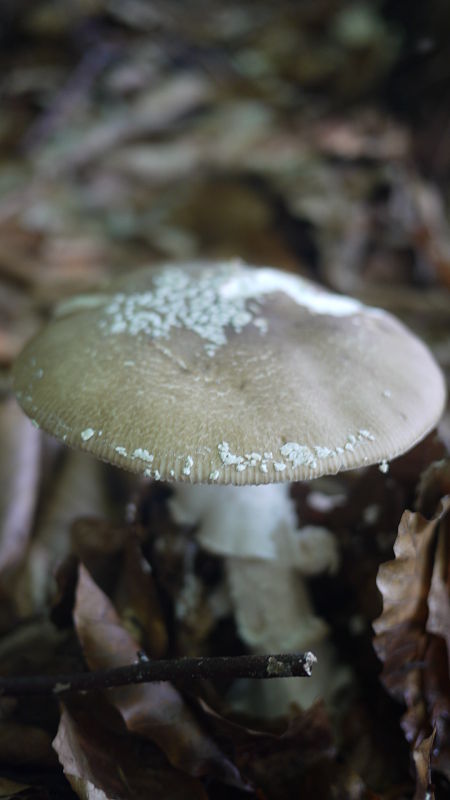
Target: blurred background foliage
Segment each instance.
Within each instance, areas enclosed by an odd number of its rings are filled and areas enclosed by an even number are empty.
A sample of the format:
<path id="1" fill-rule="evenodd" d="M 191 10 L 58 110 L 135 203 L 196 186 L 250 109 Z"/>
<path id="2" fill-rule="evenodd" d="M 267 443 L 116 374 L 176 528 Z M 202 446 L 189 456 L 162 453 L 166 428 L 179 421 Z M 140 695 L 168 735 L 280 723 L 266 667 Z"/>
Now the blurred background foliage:
<path id="1" fill-rule="evenodd" d="M 160 260 L 239 256 L 254 264 L 270 264 L 307 274 L 332 287 L 392 309 L 425 335 L 448 368 L 448 305 L 450 243 L 447 217 L 450 158 L 448 81 L 450 66 L 450 12 L 447 2 L 307 0 L 300 2 L 250 2 L 110 0 L 4 0 L 0 7 L 1 64 L 0 175 L 0 277 L 2 281 L 0 359 L 5 367 L 56 299 L 119 272 Z"/>

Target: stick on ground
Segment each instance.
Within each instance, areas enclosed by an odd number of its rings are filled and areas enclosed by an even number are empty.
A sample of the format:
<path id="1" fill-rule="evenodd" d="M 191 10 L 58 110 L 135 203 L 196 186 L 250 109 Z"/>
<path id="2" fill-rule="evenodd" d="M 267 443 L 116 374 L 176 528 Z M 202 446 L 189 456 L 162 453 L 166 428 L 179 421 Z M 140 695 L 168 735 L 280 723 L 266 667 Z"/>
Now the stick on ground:
<path id="1" fill-rule="evenodd" d="M 222 678 L 231 679 L 241 678 L 264 679 L 295 677 L 309 677 L 316 658 L 310 651 L 303 654 L 247 655 L 230 657 L 190 658 L 150 661 L 146 657 L 139 656 L 137 663 L 113 669 L 82 673 L 0 678 L 0 696 L 42 695 L 51 694 L 59 695 L 71 692 L 86 692 L 133 684 L 160 681 L 169 681 L 173 682 L 199 679 L 200 678 L 213 680 Z"/>

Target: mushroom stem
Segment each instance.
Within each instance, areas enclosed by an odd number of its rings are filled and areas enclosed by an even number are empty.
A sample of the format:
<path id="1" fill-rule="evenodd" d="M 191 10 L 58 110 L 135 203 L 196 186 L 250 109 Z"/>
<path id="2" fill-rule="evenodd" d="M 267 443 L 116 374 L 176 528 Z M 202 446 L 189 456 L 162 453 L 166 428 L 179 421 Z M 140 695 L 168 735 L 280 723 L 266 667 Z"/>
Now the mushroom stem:
<path id="1" fill-rule="evenodd" d="M 318 697 L 329 699 L 335 685 L 331 646 L 327 640 L 327 624 L 314 614 L 306 582 L 303 576 L 336 569 L 338 561 L 335 539 L 326 529 L 309 526 L 299 530 L 294 505 L 290 498 L 288 484 L 272 484 L 260 486 L 214 486 L 178 484 L 170 501 L 171 513 L 176 522 L 197 525 L 197 538 L 201 545 L 209 551 L 225 557 L 226 579 L 239 635 L 254 653 L 265 653 L 277 649 L 295 652 L 312 649 L 319 662 L 307 687 L 296 679 L 289 679 L 273 693 L 263 687 L 264 701 L 258 700 L 258 709 L 269 716 L 285 713 L 292 702 L 306 708 Z"/>
<path id="2" fill-rule="evenodd" d="M 242 639 L 256 652 L 264 653 L 281 647 L 290 652 L 302 652 L 305 642 L 310 649 L 326 637 L 328 630 L 326 623 L 314 614 L 304 579 L 294 569 L 266 560 L 228 557 L 226 561 L 227 580 L 239 632 Z"/>

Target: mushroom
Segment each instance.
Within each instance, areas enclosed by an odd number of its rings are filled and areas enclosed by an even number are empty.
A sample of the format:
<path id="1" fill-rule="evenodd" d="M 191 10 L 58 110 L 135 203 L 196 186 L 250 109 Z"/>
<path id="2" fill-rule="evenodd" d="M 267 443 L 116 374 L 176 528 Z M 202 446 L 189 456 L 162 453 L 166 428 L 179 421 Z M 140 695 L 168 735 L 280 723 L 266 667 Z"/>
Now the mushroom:
<path id="1" fill-rule="evenodd" d="M 446 393 L 442 374 L 424 344 L 388 313 L 329 292 L 303 278 L 269 268 L 253 268 L 233 261 L 214 264 L 201 262 L 142 269 L 117 280 L 101 293 L 74 297 L 58 307 L 54 319 L 24 350 L 13 369 L 17 396 L 25 412 L 50 434 L 130 471 L 173 484 L 172 512 L 176 520 L 198 525 L 198 540 L 206 549 L 225 556 L 228 584 L 240 635 L 255 650 L 315 648 L 323 668 L 302 697 L 296 680 L 294 696 L 305 706 L 331 684 L 327 663 L 332 657 L 324 621 L 314 615 L 303 576 L 337 568 L 336 544 L 326 529 L 299 528 L 289 493 L 289 483 L 378 463 L 385 469 L 388 461 L 409 449 L 432 429 L 442 413 Z"/>

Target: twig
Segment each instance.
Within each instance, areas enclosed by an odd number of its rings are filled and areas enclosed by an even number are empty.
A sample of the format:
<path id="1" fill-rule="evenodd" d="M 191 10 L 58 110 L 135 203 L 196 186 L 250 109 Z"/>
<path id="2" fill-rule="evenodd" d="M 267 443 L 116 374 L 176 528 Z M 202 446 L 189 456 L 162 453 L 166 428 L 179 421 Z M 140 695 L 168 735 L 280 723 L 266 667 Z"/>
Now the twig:
<path id="1" fill-rule="evenodd" d="M 0 696 L 43 695 L 54 694 L 59 695 L 71 692 L 86 692 L 133 684 L 161 681 L 177 682 L 202 678 L 214 680 L 221 678 L 231 679 L 240 678 L 264 679 L 290 677 L 309 677 L 316 658 L 310 651 L 304 654 L 248 655 L 229 657 L 191 658 L 151 661 L 141 656 L 137 663 L 113 669 L 82 673 L 0 678 Z"/>

